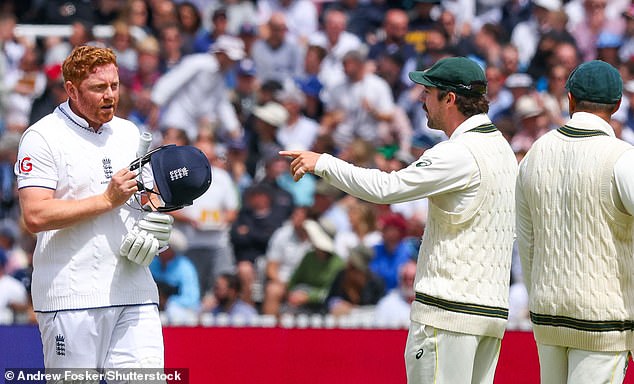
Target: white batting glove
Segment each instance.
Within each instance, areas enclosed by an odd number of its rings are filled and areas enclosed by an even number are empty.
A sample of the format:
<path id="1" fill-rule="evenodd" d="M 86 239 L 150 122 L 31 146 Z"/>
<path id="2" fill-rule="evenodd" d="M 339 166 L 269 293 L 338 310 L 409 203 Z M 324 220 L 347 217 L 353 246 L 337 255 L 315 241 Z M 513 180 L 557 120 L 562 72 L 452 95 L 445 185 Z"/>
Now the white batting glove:
<path id="1" fill-rule="evenodd" d="M 174 220 L 172 216 L 164 213 L 156 212 L 148 212 L 136 225 L 139 230 L 145 231 L 153 235 L 159 242 L 159 247 L 162 248 L 166 247 L 172 230 Z"/>
<path id="2" fill-rule="evenodd" d="M 142 266 L 149 266 L 154 257 L 158 254 L 159 246 L 159 241 L 151 234 L 143 230 L 139 231 L 134 227 L 126 236 L 120 247 L 120 252 L 121 256 L 126 257 L 131 261 Z"/>

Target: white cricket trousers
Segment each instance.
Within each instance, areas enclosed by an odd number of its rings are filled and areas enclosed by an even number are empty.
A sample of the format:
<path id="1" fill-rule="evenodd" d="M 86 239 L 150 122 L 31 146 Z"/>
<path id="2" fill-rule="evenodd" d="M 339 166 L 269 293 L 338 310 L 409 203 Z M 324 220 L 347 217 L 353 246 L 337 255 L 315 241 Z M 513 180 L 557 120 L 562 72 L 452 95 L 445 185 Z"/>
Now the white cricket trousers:
<path id="1" fill-rule="evenodd" d="M 628 363 L 629 351 L 613 352 L 603 352 L 589 351 L 557 346 L 548 345 L 537 343 L 540 367 L 541 384 L 619 384 L 623 383 Z"/>
<path id="2" fill-rule="evenodd" d="M 164 368 L 164 352 L 162 330 L 157 305 L 142 305 L 113 307 L 40 313 L 36 314 L 43 345 L 44 363 L 46 368 L 85 368 L 98 369 L 121 368 Z"/>
<path id="3" fill-rule="evenodd" d="M 493 383 L 496 368 L 500 352 L 501 340 L 493 337 L 471 335 L 447 331 L 411 321 L 405 351 L 405 359 L 408 384 L 470 384 Z"/>

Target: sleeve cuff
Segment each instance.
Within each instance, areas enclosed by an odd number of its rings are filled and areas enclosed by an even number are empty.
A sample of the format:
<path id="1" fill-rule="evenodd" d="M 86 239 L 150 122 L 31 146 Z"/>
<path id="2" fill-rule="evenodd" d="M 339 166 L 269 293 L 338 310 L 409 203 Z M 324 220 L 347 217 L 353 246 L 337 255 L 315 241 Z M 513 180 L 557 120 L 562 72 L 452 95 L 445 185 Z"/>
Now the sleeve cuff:
<path id="1" fill-rule="evenodd" d="M 314 174 L 321 177 L 325 172 L 327 169 L 327 165 L 329 161 L 332 156 L 330 154 L 324 153 L 322 154 L 321 154 L 317 161 L 315 165 Z"/>

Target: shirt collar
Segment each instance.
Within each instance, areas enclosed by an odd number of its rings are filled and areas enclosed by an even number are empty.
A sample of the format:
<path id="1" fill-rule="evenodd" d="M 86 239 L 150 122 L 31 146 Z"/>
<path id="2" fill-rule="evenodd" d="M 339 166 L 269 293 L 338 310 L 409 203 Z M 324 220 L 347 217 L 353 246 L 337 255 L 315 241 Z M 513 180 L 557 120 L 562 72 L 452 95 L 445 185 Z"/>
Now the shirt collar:
<path id="1" fill-rule="evenodd" d="M 75 114 L 70 107 L 68 100 L 58 106 L 58 108 L 63 115 L 69 120 L 74 127 L 79 128 L 92 133 L 101 134 L 106 127 L 107 127 L 109 123 L 104 124 L 96 131 L 91 127 L 90 127 L 88 122 L 83 118 Z"/>
<path id="2" fill-rule="evenodd" d="M 450 139 L 454 139 L 458 137 L 462 134 L 469 130 L 485 124 L 490 124 L 492 123 L 490 119 L 486 114 L 482 113 L 483 114 L 478 114 L 470 117 L 460 124 L 452 134 Z"/>
<path id="3" fill-rule="evenodd" d="M 566 125 L 576 128 L 584 130 L 599 130 L 607 134 L 612 137 L 616 137 L 613 129 L 610 124 L 601 118 L 591 113 L 585 112 L 575 112 L 567 123 Z"/>

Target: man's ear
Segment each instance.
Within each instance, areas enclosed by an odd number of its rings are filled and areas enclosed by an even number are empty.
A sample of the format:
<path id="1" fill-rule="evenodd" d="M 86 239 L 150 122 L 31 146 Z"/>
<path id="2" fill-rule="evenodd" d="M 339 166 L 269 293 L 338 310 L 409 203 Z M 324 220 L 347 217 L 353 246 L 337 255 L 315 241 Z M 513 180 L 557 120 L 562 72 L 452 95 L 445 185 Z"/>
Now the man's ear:
<path id="1" fill-rule="evenodd" d="M 569 92 L 567 94 L 568 99 L 569 111 L 570 118 L 576 109 L 576 100 L 573 95 Z"/>
<path id="2" fill-rule="evenodd" d="M 455 104 L 456 100 L 456 94 L 453 92 L 448 92 L 445 97 L 445 102 L 447 102 L 449 104 Z"/>
<path id="3" fill-rule="evenodd" d="M 74 84 L 70 81 L 65 81 L 64 86 L 66 92 L 71 100 L 77 100 L 78 96 L 78 91 Z"/>
<path id="4" fill-rule="evenodd" d="M 612 112 L 612 114 L 616 113 L 616 111 L 620 108 L 622 101 L 622 97 L 615 106 Z"/>

